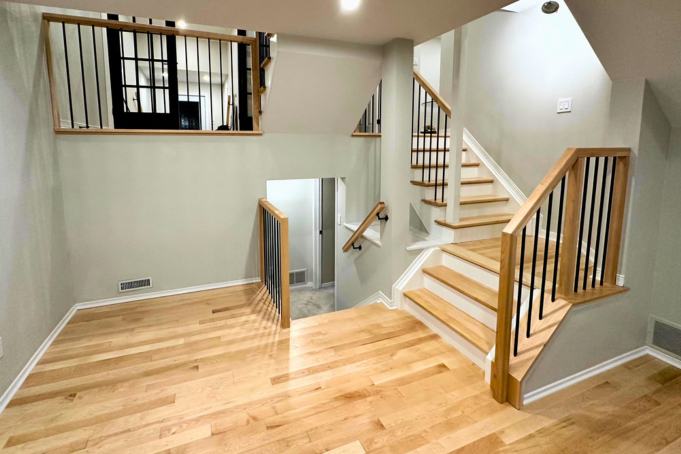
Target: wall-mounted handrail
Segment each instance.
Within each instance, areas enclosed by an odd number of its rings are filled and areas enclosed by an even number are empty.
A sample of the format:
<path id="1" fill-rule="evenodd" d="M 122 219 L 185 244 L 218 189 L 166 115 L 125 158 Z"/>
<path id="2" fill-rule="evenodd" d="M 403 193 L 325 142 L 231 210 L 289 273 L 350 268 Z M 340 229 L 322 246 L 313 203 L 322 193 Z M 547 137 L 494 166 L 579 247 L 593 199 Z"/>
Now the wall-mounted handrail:
<path id="1" fill-rule="evenodd" d="M 257 37 L 226 34 L 177 28 L 167 21 L 165 26 L 148 23 L 120 21 L 112 14 L 109 19 L 43 13 L 42 18 L 55 133 L 90 134 L 106 131 L 115 134 L 149 133 L 198 134 L 227 134 L 260 133 L 260 97 L 257 89 L 260 85 L 260 44 Z M 248 80 L 255 91 L 239 90 L 239 97 L 234 80 Z M 177 61 L 184 61 L 185 68 L 178 68 Z M 239 116 L 246 116 L 247 122 L 239 121 Z M 199 104 L 197 109 L 189 104 Z M 62 71 L 66 77 L 61 81 Z"/>
<path id="2" fill-rule="evenodd" d="M 383 220 L 387 220 L 387 216 L 383 218 L 379 216 L 382 211 L 385 210 L 386 206 L 384 202 L 379 201 L 372 209 L 362 222 L 345 243 L 342 248 L 343 252 L 346 252 L 353 248 L 361 249 L 361 246 L 355 247 L 354 243 L 359 240 L 366 231 L 375 220 L 376 219 Z"/>
<path id="3" fill-rule="evenodd" d="M 619 260 L 629 173 L 630 148 L 571 148 L 566 151 L 539 184 L 502 232 L 495 356 L 492 372 L 491 386 L 495 399 L 503 403 L 509 399 L 510 380 L 509 367 L 513 358 L 517 356 L 519 343 L 533 336 L 532 320 L 541 320 L 548 306 L 559 299 L 569 303 L 577 303 L 601 298 L 621 291 L 616 282 Z M 518 385 L 514 384 L 513 405 L 520 406 Z"/>
<path id="4" fill-rule="evenodd" d="M 290 309 L 289 262 L 289 229 L 287 216 L 264 198 L 260 198 L 258 204 L 259 246 L 259 265 L 261 282 L 269 295 L 271 303 L 279 316 L 282 328 L 289 328 L 291 316 Z"/>
<path id="5" fill-rule="evenodd" d="M 417 82 L 421 85 L 434 101 L 438 104 L 445 114 L 451 117 L 452 115 L 452 111 L 451 107 L 437 92 L 428 82 L 418 71 L 414 70 L 413 75 Z"/>

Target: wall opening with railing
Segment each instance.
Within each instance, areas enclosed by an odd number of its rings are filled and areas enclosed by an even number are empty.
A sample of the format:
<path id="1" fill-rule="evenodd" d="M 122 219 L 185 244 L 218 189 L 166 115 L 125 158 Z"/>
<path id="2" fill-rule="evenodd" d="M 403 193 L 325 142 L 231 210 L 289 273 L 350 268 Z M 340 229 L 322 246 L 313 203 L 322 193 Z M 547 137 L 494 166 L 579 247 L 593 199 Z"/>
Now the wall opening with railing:
<path id="1" fill-rule="evenodd" d="M 127 17 L 109 14 L 106 19 L 47 14 L 42 15 L 55 130 L 64 133 L 89 132 L 130 132 L 148 130 L 193 133 L 256 133 L 260 131 L 260 95 L 261 77 L 264 70 L 263 60 L 269 56 L 269 38 L 267 34 L 240 30 L 235 34 L 177 28 L 174 22 L 147 18 Z"/>

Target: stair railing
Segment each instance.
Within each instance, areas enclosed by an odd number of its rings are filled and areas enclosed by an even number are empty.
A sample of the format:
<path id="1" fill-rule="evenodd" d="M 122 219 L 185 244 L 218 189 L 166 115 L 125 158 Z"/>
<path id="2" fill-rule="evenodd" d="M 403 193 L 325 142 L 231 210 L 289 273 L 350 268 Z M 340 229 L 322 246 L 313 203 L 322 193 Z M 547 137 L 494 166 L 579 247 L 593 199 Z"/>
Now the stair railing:
<path id="1" fill-rule="evenodd" d="M 381 217 L 380 213 L 385 210 L 386 206 L 384 202 L 379 201 L 372 209 L 351 236 L 345 243 L 342 248 L 343 252 L 348 252 L 351 248 L 357 250 L 361 251 L 362 247 L 361 244 L 357 245 L 355 244 L 363 235 L 366 231 L 377 218 L 380 221 L 388 221 L 389 217 L 386 215 Z"/>
<path id="2" fill-rule="evenodd" d="M 356 137 L 381 137 L 382 98 L 382 81 L 380 81 L 369 101 L 352 135 Z"/>
<path id="3" fill-rule="evenodd" d="M 494 398 L 501 403 L 509 400 L 509 364 L 518 354 L 519 341 L 532 336 L 533 310 L 540 321 L 550 305 L 560 298 L 572 304 L 590 301 L 622 291 L 622 287 L 617 287 L 617 276 L 627 191 L 630 156 L 629 148 L 569 148 L 540 183 L 502 232 L 498 299 L 496 349 L 492 371 L 491 386 Z M 521 309 L 525 287 L 529 287 L 527 303 Z"/>
<path id="4" fill-rule="evenodd" d="M 269 300 L 280 318 L 281 328 L 290 328 L 290 298 L 289 275 L 289 229 L 287 216 L 264 198 L 260 198 L 258 205 L 259 235 L 260 276 L 263 287 L 269 296 Z"/>
<path id="5" fill-rule="evenodd" d="M 425 79 L 422 75 L 414 70 L 413 75 L 412 112 L 412 138 L 417 138 L 415 147 L 412 139 L 411 161 L 411 168 L 420 170 L 420 177 L 411 182 L 418 185 L 433 188 L 433 200 L 424 199 L 424 202 L 440 206 L 445 206 L 445 189 L 447 182 L 445 178 L 446 168 L 449 164 L 447 158 L 449 151 L 447 144 L 448 130 L 448 124 L 451 120 L 452 111 L 449 105 Z"/>

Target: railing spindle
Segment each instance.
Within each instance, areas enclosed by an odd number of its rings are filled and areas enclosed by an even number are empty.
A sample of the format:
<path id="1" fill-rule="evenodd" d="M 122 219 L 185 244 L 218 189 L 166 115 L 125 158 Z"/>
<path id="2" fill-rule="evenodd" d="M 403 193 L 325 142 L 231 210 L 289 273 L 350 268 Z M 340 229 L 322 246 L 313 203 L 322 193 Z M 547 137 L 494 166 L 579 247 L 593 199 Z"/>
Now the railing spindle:
<path id="1" fill-rule="evenodd" d="M 136 85 L 137 105 L 137 109 L 138 113 L 142 112 L 141 107 L 140 82 L 139 81 L 139 68 L 138 64 L 139 60 L 138 49 L 137 36 L 137 32 L 133 30 L 133 45 L 135 65 L 135 81 Z M 136 17 L 132 16 L 132 22 L 136 24 Z"/>
<path id="2" fill-rule="evenodd" d="M 410 151 L 410 164 L 414 166 L 414 155 L 413 151 L 414 147 L 413 145 L 414 139 L 414 108 L 416 92 L 415 93 L 416 81 L 413 77 L 412 82 L 412 106 L 411 113 L 412 111 L 411 124 L 411 130 L 412 134 L 411 138 Z M 380 110 L 380 94 L 379 96 L 379 112 Z M 417 144 L 418 142 L 418 136 L 417 138 Z"/>
<path id="3" fill-rule="evenodd" d="M 224 79 L 223 74 L 222 46 L 222 40 L 218 40 L 219 50 L 219 55 L 220 77 L 220 84 L 221 88 L 220 90 L 221 112 L 221 125 L 225 125 L 225 120 L 224 97 L 224 87 L 223 83 Z"/>
<path id="4" fill-rule="evenodd" d="M 163 101 L 164 113 L 168 113 L 168 110 L 166 98 L 166 66 L 164 52 L 164 47 L 167 45 L 164 42 L 164 35 L 159 34 L 160 45 L 161 63 L 161 71 L 163 90 L 162 88 L 163 97 Z"/>
<path id="5" fill-rule="evenodd" d="M 97 96 L 98 110 L 99 121 L 100 129 L 103 128 L 102 112 L 101 105 L 101 99 L 99 79 L 98 63 L 97 54 L 97 46 L 95 36 L 95 27 L 91 25 L 94 59 L 95 79 Z"/>
<path id="6" fill-rule="evenodd" d="M 614 193 L 614 189 L 617 165 L 617 157 L 613 157 L 613 165 L 611 173 L 608 203 L 608 209 L 606 219 L 606 227 L 604 239 L 604 245 L 602 261 L 600 283 L 601 287 L 603 284 L 605 279 L 608 251 L 610 228 L 612 221 L 612 208 Z"/>
<path id="7" fill-rule="evenodd" d="M 537 255 L 539 239 L 539 231 L 541 216 L 541 208 L 539 208 L 536 213 L 533 250 L 531 270 L 530 287 L 529 302 L 527 319 L 526 330 L 526 337 L 531 337 L 531 326 L 533 302 L 533 297 L 535 288 L 536 270 Z"/>
<path id="8" fill-rule="evenodd" d="M 559 268 L 561 238 L 564 199 L 566 178 L 564 175 L 561 180 L 561 187 L 559 203 L 557 226 L 557 230 L 555 250 L 552 286 L 552 290 L 551 301 L 555 303 L 556 297 Z"/>
<path id="9" fill-rule="evenodd" d="M 377 125 L 378 133 L 382 133 L 382 124 L 381 126 L 382 120 L 382 81 L 383 80 L 379 81 L 378 98 L 378 110 Z"/>
<path id="10" fill-rule="evenodd" d="M 64 49 L 66 74 L 69 105 L 71 128 L 75 128 L 75 124 L 73 111 L 72 96 L 70 73 L 68 53 L 68 48 L 66 34 L 66 29 L 65 24 L 66 23 L 62 22 L 62 32 Z"/>
<path id="11" fill-rule="evenodd" d="M 201 76 L 200 72 L 201 70 L 200 66 L 199 43 L 199 39 L 197 36 L 196 41 L 196 47 L 197 69 L 197 86 L 198 94 L 200 127 L 199 129 L 204 129 L 203 122 L 201 116 L 202 111 L 201 106 Z"/>
<path id="12" fill-rule="evenodd" d="M 441 202 L 444 202 L 445 190 L 445 175 L 446 169 L 448 164 L 446 159 L 445 159 L 442 166 L 442 170 L 441 179 L 442 183 L 441 196 Z M 447 126 L 448 116 L 445 111 L 444 120 L 444 127 L 443 138 L 444 148 L 448 148 L 447 130 Z M 451 153 L 451 149 L 448 154 L 451 162 L 452 151 Z M 451 145 L 451 137 L 449 140 L 449 145 Z"/>
<path id="13" fill-rule="evenodd" d="M 187 36 L 183 37 L 184 44 L 185 62 L 185 70 L 186 92 L 186 101 L 189 102 L 189 95 L 190 97 L 189 90 L 189 85 L 188 64 L 188 59 L 187 40 Z"/>
<path id="14" fill-rule="evenodd" d="M 434 196 L 434 200 L 437 200 L 438 186 L 438 176 L 439 160 L 440 136 L 439 132 L 440 124 L 440 114 L 441 110 L 438 105 L 437 112 L 437 118 L 436 141 L 436 164 L 434 172 L 435 177 Z M 446 159 L 443 151 L 443 166 Z M 443 182 L 444 186 L 444 180 Z"/>
<path id="15" fill-rule="evenodd" d="M 546 276 L 550 242 L 550 238 L 553 202 L 553 191 L 549 194 L 548 203 L 547 218 L 545 234 L 543 266 L 542 267 L 542 271 L 539 315 L 539 319 L 542 320 L 544 313 L 545 290 L 546 284 Z"/>
<path id="16" fill-rule="evenodd" d="M 81 33 L 81 26 L 79 23 L 77 26 L 77 30 L 79 49 L 81 76 L 82 88 L 83 92 L 84 112 L 86 129 L 90 128 L 89 127 L 88 109 L 87 102 L 87 93 L 86 88 L 85 75 L 83 55 Z"/>
<path id="17" fill-rule="evenodd" d="M 209 80 L 209 88 L 210 110 L 210 130 L 214 129 L 213 107 L 212 84 L 212 70 L 211 47 L 211 41 L 209 38 L 207 41 L 209 70 L 208 68 Z"/>
<path id="18" fill-rule="evenodd" d="M 434 101 L 431 95 L 430 110 L 429 135 L 429 151 L 428 158 L 429 156 L 428 169 L 428 180 L 430 183 L 431 179 L 432 157 L 433 145 L 432 147 L 433 129 L 433 121 Z"/>

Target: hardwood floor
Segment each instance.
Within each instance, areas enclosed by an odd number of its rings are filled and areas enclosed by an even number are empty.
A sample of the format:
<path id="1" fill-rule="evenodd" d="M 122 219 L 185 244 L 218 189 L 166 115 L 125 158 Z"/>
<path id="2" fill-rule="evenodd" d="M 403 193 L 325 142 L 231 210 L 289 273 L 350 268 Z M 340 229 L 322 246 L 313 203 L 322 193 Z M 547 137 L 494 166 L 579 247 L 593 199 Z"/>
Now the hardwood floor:
<path id="1" fill-rule="evenodd" d="M 404 311 L 390 311 L 378 304 L 294 321 L 290 330 L 280 330 L 254 285 L 79 311 L 52 345 L 0 418 L 0 446 L 3 452 L 210 452 L 307 453 L 331 450 L 336 453 L 391 452 L 619 452 L 681 452 L 681 371 L 646 356 L 590 379 L 520 411 L 494 401 L 479 369 Z"/>

